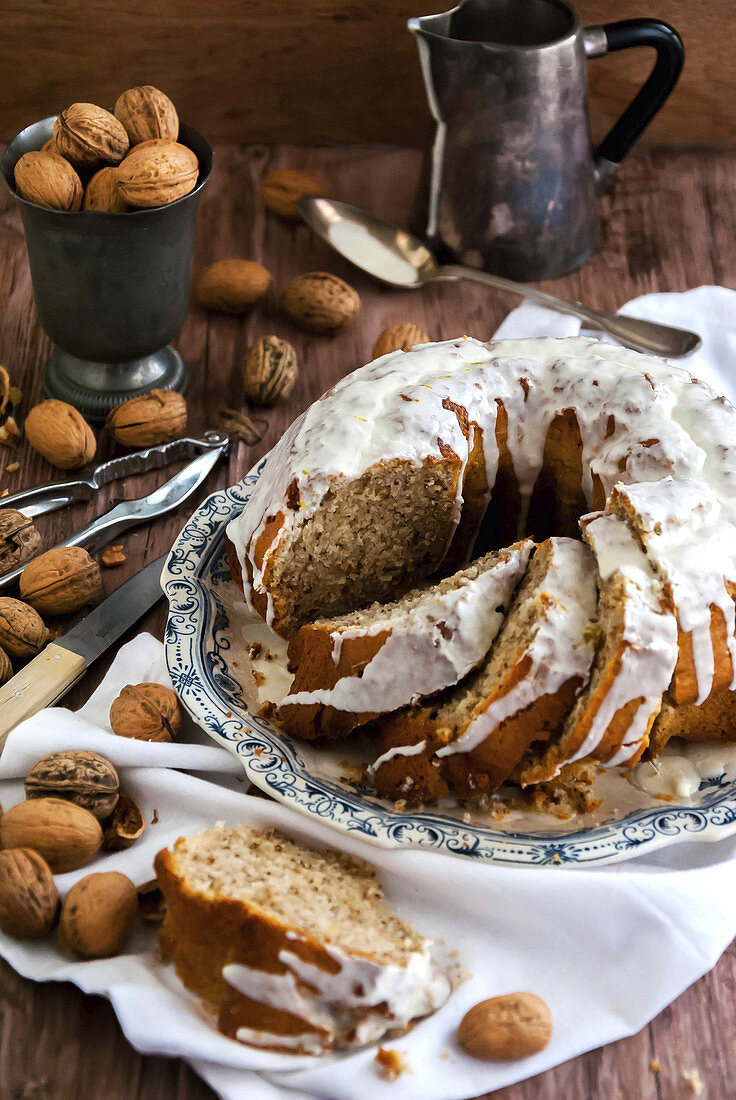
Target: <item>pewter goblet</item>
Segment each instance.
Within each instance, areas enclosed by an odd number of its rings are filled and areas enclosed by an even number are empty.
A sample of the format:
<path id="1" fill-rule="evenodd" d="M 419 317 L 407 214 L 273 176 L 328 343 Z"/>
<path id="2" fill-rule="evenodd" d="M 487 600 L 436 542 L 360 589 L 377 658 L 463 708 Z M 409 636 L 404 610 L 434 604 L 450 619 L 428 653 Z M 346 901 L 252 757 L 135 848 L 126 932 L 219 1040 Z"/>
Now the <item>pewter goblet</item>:
<path id="1" fill-rule="evenodd" d="M 0 171 L 22 214 L 35 299 L 41 325 L 56 346 L 45 369 L 44 392 L 71 403 L 92 421 L 104 420 L 109 410 L 127 399 L 156 387 L 184 392 L 188 374 L 179 353 L 169 343 L 183 326 L 189 298 L 194 230 L 200 195 L 212 171 L 213 151 L 208 142 L 194 129 L 182 124 L 178 140 L 196 153 L 201 168 L 195 190 L 166 206 L 120 213 L 94 211 L 70 212 L 47 209 L 23 199 L 14 188 L 14 166 L 25 152 L 39 149 L 51 135 L 55 119 L 53 115 L 24 129 L 11 143 L 0 162 Z"/>

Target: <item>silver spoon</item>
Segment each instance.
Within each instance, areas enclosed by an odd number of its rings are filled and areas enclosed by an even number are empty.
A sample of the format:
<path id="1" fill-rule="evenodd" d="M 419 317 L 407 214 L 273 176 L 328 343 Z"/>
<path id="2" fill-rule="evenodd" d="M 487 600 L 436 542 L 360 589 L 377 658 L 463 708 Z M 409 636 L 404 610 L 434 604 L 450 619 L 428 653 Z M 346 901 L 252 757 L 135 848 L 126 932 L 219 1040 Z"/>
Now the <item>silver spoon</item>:
<path id="1" fill-rule="evenodd" d="M 434 255 L 417 237 L 352 205 L 334 200 L 304 196 L 298 200 L 298 207 L 303 218 L 312 229 L 345 258 L 359 268 L 386 284 L 413 290 L 435 281 L 467 279 L 523 296 L 559 312 L 572 315 L 605 332 L 626 347 L 671 358 L 682 358 L 693 353 L 703 342 L 696 333 L 640 319 L 613 314 L 565 301 L 536 288 L 465 266 L 452 264 L 439 265 Z"/>

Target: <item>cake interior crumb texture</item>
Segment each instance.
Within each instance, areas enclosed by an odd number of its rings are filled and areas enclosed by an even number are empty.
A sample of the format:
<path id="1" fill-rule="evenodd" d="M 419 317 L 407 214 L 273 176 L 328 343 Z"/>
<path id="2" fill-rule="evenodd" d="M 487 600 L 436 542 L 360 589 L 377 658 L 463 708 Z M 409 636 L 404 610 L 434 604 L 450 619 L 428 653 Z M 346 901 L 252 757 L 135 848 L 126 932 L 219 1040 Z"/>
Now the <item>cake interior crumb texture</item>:
<path id="1" fill-rule="evenodd" d="M 217 825 L 194 837 L 178 840 L 173 850 L 176 873 L 185 877 L 189 888 L 210 898 L 237 899 L 284 925 L 348 954 L 369 956 L 383 963 L 404 964 L 412 951 L 421 950 L 424 940 L 382 903 L 382 888 L 371 867 L 333 850 L 318 851 L 290 840 L 272 829 Z"/>

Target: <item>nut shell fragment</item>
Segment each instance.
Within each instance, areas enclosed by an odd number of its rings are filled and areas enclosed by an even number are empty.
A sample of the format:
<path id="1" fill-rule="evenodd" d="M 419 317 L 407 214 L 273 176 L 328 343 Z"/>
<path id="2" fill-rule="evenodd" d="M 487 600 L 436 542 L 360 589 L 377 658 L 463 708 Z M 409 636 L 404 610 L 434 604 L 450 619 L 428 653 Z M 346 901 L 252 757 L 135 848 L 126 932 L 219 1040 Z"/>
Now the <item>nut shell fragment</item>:
<path id="1" fill-rule="evenodd" d="M 105 849 L 113 851 L 124 850 L 130 847 L 138 840 L 145 830 L 146 826 L 145 820 L 140 809 L 133 799 L 123 791 L 110 818 L 105 824 L 103 832 Z"/>
<path id="2" fill-rule="evenodd" d="M 40 551 L 42 544 L 41 537 L 32 519 L 15 509 L 0 509 L 0 576 L 33 557 Z"/>
<path id="3" fill-rule="evenodd" d="M 104 821 L 115 810 L 119 796 L 119 778 L 116 770 L 110 762 L 95 752 L 84 750 L 67 750 L 49 754 L 41 758 L 26 776 L 25 785 L 26 798 L 30 800 L 46 797 L 54 797 L 72 802 L 91 812 L 99 821 Z"/>
<path id="4" fill-rule="evenodd" d="M 106 427 L 119 444 L 129 447 L 144 447 L 157 445 L 180 438 L 186 428 L 188 411 L 185 399 L 181 394 L 168 390 L 154 389 L 148 394 L 135 397 L 111 410 L 107 418 Z"/>
<path id="5" fill-rule="evenodd" d="M 53 615 L 69 614 L 90 602 L 98 595 L 101 587 L 101 577 L 98 565 L 82 547 L 56 547 L 33 560 L 22 573 L 19 581 L 21 598 L 38 611 Z"/>

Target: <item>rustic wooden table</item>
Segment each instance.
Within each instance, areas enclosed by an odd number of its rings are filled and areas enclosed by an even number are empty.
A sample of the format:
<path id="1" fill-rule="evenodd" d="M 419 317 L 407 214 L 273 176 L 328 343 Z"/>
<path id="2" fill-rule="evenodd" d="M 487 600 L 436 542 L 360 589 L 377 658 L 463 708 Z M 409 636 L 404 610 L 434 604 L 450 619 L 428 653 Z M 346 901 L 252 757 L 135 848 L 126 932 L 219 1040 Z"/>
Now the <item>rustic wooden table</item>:
<path id="1" fill-rule="evenodd" d="M 469 285 L 440 285 L 417 292 L 387 292 L 348 267 L 301 225 L 286 224 L 264 212 L 258 198 L 259 179 L 272 166 L 304 167 L 321 173 L 333 194 L 364 206 L 396 222 L 405 224 L 415 201 L 420 162 L 417 152 L 373 147 L 318 149 L 225 146 L 217 149 L 216 170 L 203 201 L 197 239 L 196 266 L 235 255 L 259 260 L 273 273 L 273 293 L 244 320 L 208 315 L 193 305 L 178 344 L 190 371 L 190 427 L 197 432 L 213 425 L 222 406 L 242 408 L 241 370 L 247 346 L 258 336 L 273 331 L 293 341 L 300 355 L 301 375 L 287 405 L 254 415 L 264 434 L 257 446 L 234 445 L 229 460 L 214 473 L 206 491 L 235 482 L 274 444 L 290 421 L 335 380 L 369 359 L 375 336 L 387 324 L 411 319 L 436 339 L 467 333 L 486 339 L 517 300 Z M 611 310 L 634 296 L 652 291 L 679 291 L 708 282 L 736 287 L 736 152 L 670 152 L 663 150 L 640 155 L 625 163 L 613 202 L 606 202 L 603 245 L 596 257 L 579 272 L 549 284 L 553 292 Z M 106 1001 L 84 995 L 71 985 L 36 984 L 22 979 L 0 962 L 0 1100 L 125 1100 L 204 1099 L 213 1094 L 182 1061 L 139 1056 L 126 1042 Z M 637 1035 L 583 1056 L 534 1079 L 494 1094 L 503 1100 L 586 1099 L 668 1100 L 693 1094 L 684 1074 L 698 1067 L 710 1100 L 736 1096 L 736 950 L 730 949 L 716 967 Z M 0 360 L 24 391 L 23 411 L 39 400 L 41 372 L 50 344 L 37 323 L 20 219 L 5 189 L 0 197 Z M 362 296 L 363 312 L 355 327 L 333 339 L 307 336 L 292 327 L 279 310 L 278 291 L 293 274 L 314 269 L 330 270 L 350 280 Z M 127 564 L 103 574 L 107 592 L 169 547 L 186 516 L 176 515 L 133 531 L 124 539 Z M 0 490 L 16 491 L 58 475 L 23 443 L 15 453 L 0 449 Z M 38 521 L 49 546 L 91 517 L 92 508 L 84 504 Z M 94 509 L 101 511 L 115 494 L 137 496 L 162 478 L 160 474 L 104 489 Z M 80 705 L 107 667 L 102 661 L 70 697 L 70 705 Z M 161 636 L 166 612 L 162 604 L 140 625 Z M 112 454 L 110 442 L 102 438 L 99 454 Z M 5 468 L 18 460 L 20 468 L 12 474 Z M 653 1059 L 661 1064 L 659 1073 L 649 1069 Z"/>

